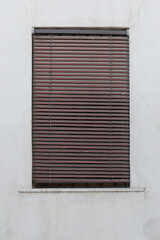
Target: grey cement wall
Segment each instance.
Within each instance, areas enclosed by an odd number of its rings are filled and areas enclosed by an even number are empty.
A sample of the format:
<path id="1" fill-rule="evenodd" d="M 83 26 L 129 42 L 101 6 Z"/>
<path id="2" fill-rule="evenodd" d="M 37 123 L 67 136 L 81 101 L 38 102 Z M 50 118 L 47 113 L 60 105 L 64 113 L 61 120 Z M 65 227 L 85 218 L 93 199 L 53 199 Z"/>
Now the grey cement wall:
<path id="1" fill-rule="evenodd" d="M 160 0 L 48 0 L 0 0 L 0 7 L 0 138 L 0 240 L 102 240 L 160 240 L 160 193 L 159 189 L 160 177 L 160 69 L 160 17 L 159 13 L 160 5 Z M 31 92 L 32 70 L 31 61 L 32 57 L 31 38 L 32 27 L 128 27 L 130 31 L 130 71 L 131 121 L 131 187 L 129 191 L 99 191 L 50 191 L 38 192 L 32 191 L 31 178 L 32 167 L 31 136 Z"/>

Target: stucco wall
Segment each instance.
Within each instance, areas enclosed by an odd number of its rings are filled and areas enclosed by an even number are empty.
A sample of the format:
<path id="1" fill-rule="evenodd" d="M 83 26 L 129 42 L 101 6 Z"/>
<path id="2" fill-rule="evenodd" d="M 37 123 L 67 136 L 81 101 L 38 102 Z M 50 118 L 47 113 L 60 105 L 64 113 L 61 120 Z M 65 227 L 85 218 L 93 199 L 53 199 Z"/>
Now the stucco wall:
<path id="1" fill-rule="evenodd" d="M 160 0 L 44 0 L 0 0 L 0 7 L 0 137 L 0 240 L 97 240 L 160 240 L 160 193 L 159 189 L 160 177 L 160 88 L 160 17 L 159 13 L 160 5 Z M 31 58 L 31 37 L 32 27 L 42 27 L 128 27 L 130 31 L 130 81 L 131 115 L 131 188 L 139 189 L 145 187 L 145 191 L 135 192 L 76 192 L 20 193 L 19 189 L 31 189 L 31 168 L 32 164 L 31 147 Z"/>

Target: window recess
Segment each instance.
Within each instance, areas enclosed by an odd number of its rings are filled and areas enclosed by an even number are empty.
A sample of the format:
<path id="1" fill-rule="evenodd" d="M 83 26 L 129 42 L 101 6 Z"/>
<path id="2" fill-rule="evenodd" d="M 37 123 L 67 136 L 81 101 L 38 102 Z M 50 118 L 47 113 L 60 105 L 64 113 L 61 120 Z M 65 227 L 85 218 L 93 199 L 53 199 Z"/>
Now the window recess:
<path id="1" fill-rule="evenodd" d="M 43 187 L 45 188 L 56 187 L 129 187 L 130 178 L 129 163 L 129 38 L 126 30 L 86 29 L 68 29 L 36 28 L 33 34 L 33 53 L 32 120 L 33 172 L 33 187 Z"/>

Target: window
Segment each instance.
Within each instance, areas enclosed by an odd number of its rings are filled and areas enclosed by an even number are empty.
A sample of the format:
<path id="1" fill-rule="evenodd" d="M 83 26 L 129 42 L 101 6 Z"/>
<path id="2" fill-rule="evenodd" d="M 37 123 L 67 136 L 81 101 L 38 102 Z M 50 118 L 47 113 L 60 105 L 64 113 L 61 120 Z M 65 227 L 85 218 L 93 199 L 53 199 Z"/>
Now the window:
<path id="1" fill-rule="evenodd" d="M 33 36 L 33 110 L 32 118 L 33 122 L 32 126 L 33 158 L 33 187 L 129 187 L 130 176 L 129 175 L 129 40 L 127 34 L 127 30 L 85 29 L 71 29 L 35 28 Z"/>

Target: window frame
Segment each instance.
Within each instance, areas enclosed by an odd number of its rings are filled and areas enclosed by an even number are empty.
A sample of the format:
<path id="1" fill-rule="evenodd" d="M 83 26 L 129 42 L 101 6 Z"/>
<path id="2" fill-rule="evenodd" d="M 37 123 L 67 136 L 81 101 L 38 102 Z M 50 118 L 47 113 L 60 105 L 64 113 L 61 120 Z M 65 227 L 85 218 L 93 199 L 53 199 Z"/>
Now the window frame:
<path id="1" fill-rule="evenodd" d="M 58 28 L 35 28 L 32 36 L 34 36 L 34 34 L 38 34 L 41 33 L 46 34 L 50 33 L 61 34 L 62 32 L 66 34 L 95 34 L 102 34 L 102 35 L 107 33 L 108 34 L 115 34 L 115 30 L 117 35 L 124 35 L 122 34 L 128 35 L 128 30 L 126 29 L 116 29 L 118 30 L 112 29 L 81 29 L 75 28 L 77 29 L 71 28 L 73 29 L 64 28 L 66 29 Z M 45 188 L 61 187 L 80 187 L 78 188 L 85 187 L 90 188 L 95 187 L 95 185 L 91 186 L 88 185 L 84 186 L 83 184 L 80 186 L 75 186 L 75 184 L 70 185 L 66 185 L 58 184 L 55 186 L 47 184 L 48 185 L 38 185 L 37 187 Z M 106 186 L 99 185 L 98 187 L 119 187 L 124 187 L 124 186 L 119 185 L 115 184 L 111 184 L 110 186 L 109 184 Z M 129 177 L 130 175 L 130 160 L 129 162 Z M 130 187 L 130 180 L 129 178 L 129 183 L 126 187 Z M 33 50 L 33 39 L 32 41 L 32 52 Z M 129 64 L 129 55 L 128 57 L 128 66 Z M 32 115 L 32 123 L 33 121 L 33 113 Z M 32 65 L 32 72 L 33 70 L 33 63 Z M 34 186 L 36 185 L 32 184 L 33 187 L 36 187 Z M 129 74 L 129 69 L 128 71 L 128 76 Z M 33 96 L 33 91 L 32 93 L 32 98 Z M 32 74 L 32 78 L 33 80 L 33 76 Z M 33 164 L 33 160 L 32 158 L 32 162 Z M 129 80 L 129 75 L 128 78 Z M 33 146 L 33 141 L 32 144 Z M 129 48 L 129 45 L 128 46 Z M 33 135 L 33 132 L 32 133 Z M 129 147 L 130 149 L 130 146 Z"/>

